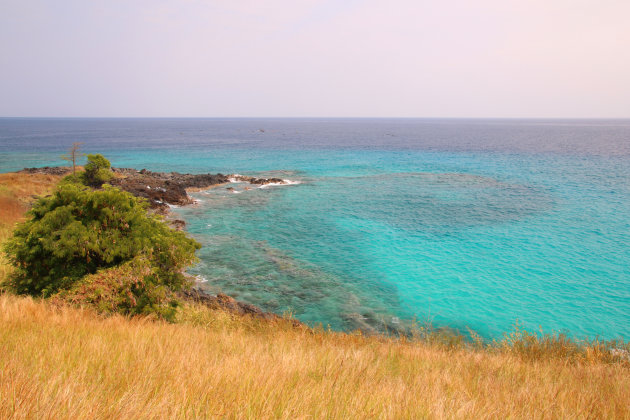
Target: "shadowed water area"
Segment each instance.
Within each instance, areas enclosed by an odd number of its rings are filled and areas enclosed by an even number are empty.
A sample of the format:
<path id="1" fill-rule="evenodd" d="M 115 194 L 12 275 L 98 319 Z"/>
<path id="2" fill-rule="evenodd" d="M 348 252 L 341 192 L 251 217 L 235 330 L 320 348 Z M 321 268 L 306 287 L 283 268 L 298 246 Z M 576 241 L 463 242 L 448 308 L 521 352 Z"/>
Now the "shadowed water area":
<path id="1" fill-rule="evenodd" d="M 104 153 L 115 166 L 161 171 L 238 173 L 260 177 L 276 177 L 294 181 L 292 185 L 258 187 L 239 182 L 196 193 L 197 205 L 173 209 L 188 222 L 187 230 L 204 245 L 199 254 L 201 262 L 191 270 L 209 291 L 221 291 L 274 312 L 290 311 L 301 321 L 326 324 L 335 329 L 394 329 L 416 318 L 465 331 L 468 326 L 490 339 L 508 330 L 517 319 L 530 330 L 565 331 L 578 337 L 630 338 L 630 121 L 436 120 L 295 120 L 291 119 L 177 120 L 60 120 L 0 119 L 0 171 L 11 171 L 27 166 L 62 165 L 58 158 L 73 141 L 84 141 L 84 151 Z"/>

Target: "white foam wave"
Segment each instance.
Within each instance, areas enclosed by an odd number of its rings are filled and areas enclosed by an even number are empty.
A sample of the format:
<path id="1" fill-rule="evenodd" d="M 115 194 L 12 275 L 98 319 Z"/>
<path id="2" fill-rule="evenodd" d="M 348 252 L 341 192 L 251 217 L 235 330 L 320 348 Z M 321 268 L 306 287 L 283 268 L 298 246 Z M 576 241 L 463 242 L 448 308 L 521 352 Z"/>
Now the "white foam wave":
<path id="1" fill-rule="evenodd" d="M 237 174 L 232 174 L 232 176 L 228 178 L 228 181 L 231 183 L 241 183 L 245 182 L 245 181 L 237 179 L 239 178 L 243 175 Z"/>
<path id="2" fill-rule="evenodd" d="M 280 183 L 270 183 L 263 185 L 257 188 L 262 189 L 267 188 L 273 186 L 277 186 L 294 185 L 301 184 L 301 181 L 296 181 L 285 179 L 281 180 L 284 182 Z"/>
<path id="3" fill-rule="evenodd" d="M 200 275 L 196 275 L 194 276 L 196 283 L 200 284 L 201 283 L 206 283 L 209 281 L 206 278 Z"/>

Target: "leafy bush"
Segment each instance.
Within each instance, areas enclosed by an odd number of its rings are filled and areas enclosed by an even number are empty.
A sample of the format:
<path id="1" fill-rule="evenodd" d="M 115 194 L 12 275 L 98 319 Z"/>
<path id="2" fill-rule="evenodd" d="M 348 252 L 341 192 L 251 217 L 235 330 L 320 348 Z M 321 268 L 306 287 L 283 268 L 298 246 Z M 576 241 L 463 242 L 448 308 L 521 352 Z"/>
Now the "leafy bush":
<path id="1" fill-rule="evenodd" d="M 147 264 L 149 271 L 143 275 L 143 283 L 154 291 L 162 287 L 172 291 L 180 290 L 186 282 L 182 272 L 185 266 L 196 260 L 195 251 L 201 247 L 198 243 L 184 234 L 171 229 L 156 216 L 147 214 L 147 204 L 134 196 L 106 184 L 102 190 L 94 190 L 75 184 L 64 184 L 59 186 L 51 196 L 40 199 L 29 212 L 31 218 L 17 227 L 12 238 L 6 242 L 5 251 L 16 269 L 7 284 L 15 293 L 48 296 L 60 291 L 73 288 L 78 280 L 101 269 L 114 267 L 138 258 Z M 145 297 L 148 301 L 138 307 L 150 306 L 158 300 L 149 293 Z M 132 289 L 136 296 L 142 296 L 141 287 Z"/>
<path id="2" fill-rule="evenodd" d="M 112 178 L 111 165 L 110 161 L 100 154 L 87 154 L 87 164 L 84 166 L 83 181 L 86 185 L 98 187 Z"/>
<path id="3" fill-rule="evenodd" d="M 66 175 L 66 176 L 61 179 L 58 184 L 59 185 L 73 184 L 86 185 L 85 173 L 82 171 L 78 172 L 80 173 Z"/>
<path id="4" fill-rule="evenodd" d="M 61 291 L 55 296 L 65 301 L 75 304 L 93 306 L 98 312 L 109 314 L 118 313 L 134 315 L 139 314 L 156 314 L 161 317 L 170 320 L 174 319 L 178 302 L 172 289 L 160 283 L 156 267 L 144 256 L 139 256 L 118 266 L 99 270 L 94 274 L 87 275 L 73 285 L 69 289 Z"/>

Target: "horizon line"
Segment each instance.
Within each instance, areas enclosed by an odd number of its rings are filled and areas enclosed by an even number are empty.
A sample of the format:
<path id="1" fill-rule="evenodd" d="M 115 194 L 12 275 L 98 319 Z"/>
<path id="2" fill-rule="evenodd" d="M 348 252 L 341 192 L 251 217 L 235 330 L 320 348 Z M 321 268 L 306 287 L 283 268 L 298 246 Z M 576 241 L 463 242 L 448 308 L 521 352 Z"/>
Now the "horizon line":
<path id="1" fill-rule="evenodd" d="M 0 119 L 340 119 L 399 119 L 404 120 L 420 119 L 429 120 L 630 120 L 630 116 L 624 117 L 571 117 L 567 116 L 561 117 L 537 117 L 521 116 L 499 117 L 481 117 L 477 116 L 473 117 L 437 117 L 433 116 L 415 117 L 389 116 L 283 116 L 185 116 L 187 117 L 179 116 L 0 116 Z"/>

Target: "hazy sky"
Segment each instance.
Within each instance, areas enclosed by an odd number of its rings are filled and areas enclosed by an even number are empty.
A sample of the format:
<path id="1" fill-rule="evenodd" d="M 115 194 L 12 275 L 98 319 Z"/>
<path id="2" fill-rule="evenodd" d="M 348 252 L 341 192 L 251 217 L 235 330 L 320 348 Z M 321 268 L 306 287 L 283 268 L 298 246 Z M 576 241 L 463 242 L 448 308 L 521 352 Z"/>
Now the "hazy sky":
<path id="1" fill-rule="evenodd" d="M 0 116 L 149 116 L 199 117 L 252 116 L 392 117 L 630 117 L 630 0 L 440 0 L 365 0 L 270 0 L 250 1 L 228 0 L 0 0 Z"/>

